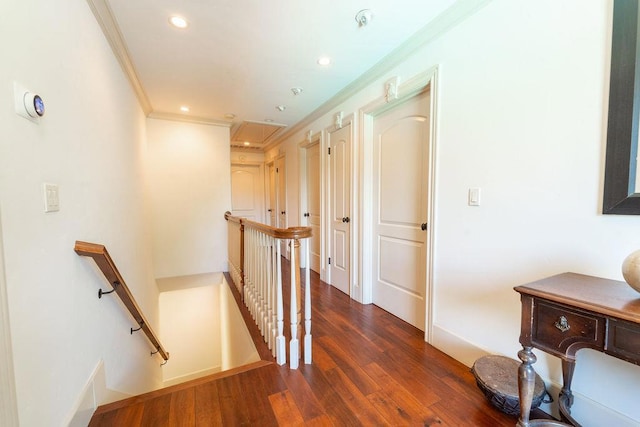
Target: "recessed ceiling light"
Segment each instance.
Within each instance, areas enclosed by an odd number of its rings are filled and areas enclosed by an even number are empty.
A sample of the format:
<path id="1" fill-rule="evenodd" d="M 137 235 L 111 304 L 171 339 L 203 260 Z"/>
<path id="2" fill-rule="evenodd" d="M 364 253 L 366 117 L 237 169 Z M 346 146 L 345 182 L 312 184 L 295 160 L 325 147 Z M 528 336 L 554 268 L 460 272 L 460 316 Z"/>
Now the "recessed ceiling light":
<path id="1" fill-rule="evenodd" d="M 191 109 L 187 106 L 181 106 L 180 109 L 182 112 L 189 112 L 190 110 Z"/>
<path id="2" fill-rule="evenodd" d="M 318 57 L 317 64 L 323 66 L 327 66 L 331 64 L 331 58 L 324 56 L 319 58 Z"/>
<path id="3" fill-rule="evenodd" d="M 231 120 L 233 120 L 236 116 L 235 114 L 231 113 L 226 113 L 224 116 L 224 118 Z"/>
<path id="4" fill-rule="evenodd" d="M 269 123 L 273 122 L 273 119 L 267 118 L 264 119 L 265 122 L 269 122 Z"/>
<path id="5" fill-rule="evenodd" d="M 244 146 L 249 146 L 250 144 L 250 142 L 246 141 L 244 142 Z"/>
<path id="6" fill-rule="evenodd" d="M 169 22 L 175 27 L 181 29 L 187 28 L 189 24 L 188 25 L 188 21 L 184 18 L 180 16 L 174 15 L 169 18 Z"/>
<path id="7" fill-rule="evenodd" d="M 282 112 L 285 111 L 286 107 L 286 106 L 283 105 L 280 105 L 276 106 L 276 108 L 277 110 Z"/>
<path id="8" fill-rule="evenodd" d="M 299 95 L 303 90 L 303 88 L 299 87 L 295 87 L 291 88 L 291 90 L 294 95 Z"/>

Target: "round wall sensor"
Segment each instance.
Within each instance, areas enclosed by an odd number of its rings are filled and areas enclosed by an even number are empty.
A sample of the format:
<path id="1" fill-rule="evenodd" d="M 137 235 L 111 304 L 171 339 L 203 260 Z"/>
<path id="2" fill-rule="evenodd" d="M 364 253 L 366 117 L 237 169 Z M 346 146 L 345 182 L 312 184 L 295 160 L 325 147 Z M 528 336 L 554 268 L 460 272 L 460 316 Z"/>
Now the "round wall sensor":
<path id="1" fill-rule="evenodd" d="M 29 116 L 36 118 L 37 117 L 42 117 L 45 112 L 45 107 L 44 102 L 40 96 L 36 94 L 29 92 L 24 93 L 24 106 Z"/>

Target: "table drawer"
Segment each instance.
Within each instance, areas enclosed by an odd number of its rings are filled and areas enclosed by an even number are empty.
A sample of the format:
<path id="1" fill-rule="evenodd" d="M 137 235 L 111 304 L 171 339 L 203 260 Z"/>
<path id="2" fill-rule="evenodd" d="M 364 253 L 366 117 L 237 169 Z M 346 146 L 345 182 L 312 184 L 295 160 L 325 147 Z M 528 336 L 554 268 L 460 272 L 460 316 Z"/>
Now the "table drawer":
<path id="1" fill-rule="evenodd" d="M 566 353 L 568 348 L 575 343 L 581 343 L 580 347 L 603 348 L 606 319 L 592 313 L 538 299 L 535 303 L 534 309 L 535 313 L 532 338 L 535 345 L 554 353 L 562 355 Z"/>
<path id="2" fill-rule="evenodd" d="M 613 356 L 636 364 L 640 364 L 640 325 L 622 320 L 611 318 L 609 322 L 605 352 Z"/>

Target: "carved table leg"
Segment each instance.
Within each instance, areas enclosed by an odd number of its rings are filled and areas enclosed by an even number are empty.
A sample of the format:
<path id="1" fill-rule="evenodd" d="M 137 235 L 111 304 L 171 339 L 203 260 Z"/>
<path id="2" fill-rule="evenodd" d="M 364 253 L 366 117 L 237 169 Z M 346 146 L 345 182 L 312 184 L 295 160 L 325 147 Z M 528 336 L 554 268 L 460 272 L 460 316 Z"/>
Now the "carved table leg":
<path id="1" fill-rule="evenodd" d="M 530 425 L 529 417 L 534 393 L 536 373 L 532 365 L 537 359 L 535 355 L 533 354 L 531 346 L 523 346 L 523 350 L 518 352 L 518 356 L 522 363 L 518 370 L 518 384 L 519 394 L 520 416 L 516 427 L 529 427 Z"/>
<path id="2" fill-rule="evenodd" d="M 571 390 L 571 386 L 575 365 L 575 359 L 570 359 L 568 360 L 562 359 L 563 383 L 563 387 L 559 394 L 559 407 L 561 418 L 564 421 L 569 422 L 574 425 L 580 425 L 572 418 L 570 409 L 573 404 L 573 395 Z"/>

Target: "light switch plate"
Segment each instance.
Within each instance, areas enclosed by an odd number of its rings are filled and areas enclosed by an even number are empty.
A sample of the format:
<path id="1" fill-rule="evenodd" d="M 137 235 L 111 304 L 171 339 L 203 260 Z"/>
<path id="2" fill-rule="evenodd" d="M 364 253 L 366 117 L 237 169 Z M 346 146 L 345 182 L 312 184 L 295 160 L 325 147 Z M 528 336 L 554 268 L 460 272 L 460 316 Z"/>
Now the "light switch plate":
<path id="1" fill-rule="evenodd" d="M 59 193 L 58 184 L 44 183 L 43 185 L 44 193 L 45 209 L 45 213 L 51 212 L 55 212 L 60 210 L 59 201 Z"/>
<path id="2" fill-rule="evenodd" d="M 480 204 L 480 188 L 471 188 L 469 189 L 468 200 L 468 205 L 471 206 L 479 206 Z"/>

